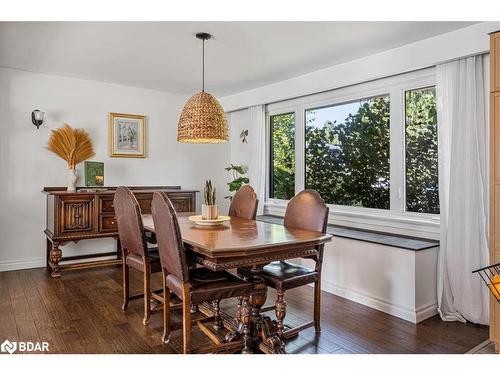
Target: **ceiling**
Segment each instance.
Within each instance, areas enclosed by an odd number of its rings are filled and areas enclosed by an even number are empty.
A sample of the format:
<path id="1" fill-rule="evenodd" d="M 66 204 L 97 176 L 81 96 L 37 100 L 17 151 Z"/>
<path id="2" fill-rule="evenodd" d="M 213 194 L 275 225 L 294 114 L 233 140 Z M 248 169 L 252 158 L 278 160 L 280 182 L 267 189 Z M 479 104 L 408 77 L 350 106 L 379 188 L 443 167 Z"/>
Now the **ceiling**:
<path id="1" fill-rule="evenodd" d="M 36 72 L 49 73 L 188 94 L 201 90 L 201 42 L 193 36 L 196 32 L 205 31 L 215 35 L 206 45 L 206 90 L 220 96 L 224 96 L 283 80 L 309 72 L 393 48 L 471 25 L 474 22 L 0 22 L 0 66 Z"/>

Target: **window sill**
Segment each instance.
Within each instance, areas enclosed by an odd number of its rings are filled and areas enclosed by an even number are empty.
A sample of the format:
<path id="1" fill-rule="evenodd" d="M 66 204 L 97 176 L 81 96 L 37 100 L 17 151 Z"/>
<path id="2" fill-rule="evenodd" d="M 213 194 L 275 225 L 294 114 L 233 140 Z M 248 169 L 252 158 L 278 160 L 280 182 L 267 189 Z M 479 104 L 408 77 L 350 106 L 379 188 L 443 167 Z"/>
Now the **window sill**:
<path id="1" fill-rule="evenodd" d="M 335 225 L 328 225 L 327 232 L 337 237 L 347 238 L 360 241 L 374 243 L 392 247 L 400 248 L 413 251 L 419 251 L 437 247 L 439 246 L 439 241 L 405 236 L 364 230 L 348 228 Z M 257 217 L 258 221 L 268 222 L 283 225 L 283 218 L 281 217 L 270 215 L 262 215 Z"/>
<path id="2" fill-rule="evenodd" d="M 331 205 L 328 223 L 334 226 L 373 232 L 379 232 L 383 234 L 393 234 L 401 236 L 408 236 L 412 238 L 439 240 L 440 231 L 439 218 L 431 215 L 402 215 L 395 214 L 388 211 L 360 209 L 349 209 L 333 207 Z M 287 201 L 269 200 L 264 204 L 264 214 L 280 217 L 284 217 Z"/>

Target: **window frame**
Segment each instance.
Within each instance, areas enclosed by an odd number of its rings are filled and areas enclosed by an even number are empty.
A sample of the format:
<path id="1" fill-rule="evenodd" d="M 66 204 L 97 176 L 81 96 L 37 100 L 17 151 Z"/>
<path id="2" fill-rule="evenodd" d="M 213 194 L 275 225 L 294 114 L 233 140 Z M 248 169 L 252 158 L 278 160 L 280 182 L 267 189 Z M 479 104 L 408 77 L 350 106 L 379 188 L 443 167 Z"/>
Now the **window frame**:
<path id="1" fill-rule="evenodd" d="M 295 194 L 305 189 L 305 152 L 306 148 L 305 139 L 305 119 L 307 110 L 321 107 L 332 106 L 381 95 L 389 95 L 390 109 L 390 210 L 328 204 L 330 208 L 329 223 L 356 228 L 387 232 L 435 239 L 439 239 L 439 215 L 406 211 L 406 202 L 405 117 L 405 91 L 432 86 L 436 86 L 435 67 L 420 70 L 380 79 L 288 100 L 266 105 L 266 135 L 270 137 L 270 123 L 271 116 L 288 113 L 294 113 L 295 119 Z M 265 213 L 283 216 L 288 200 L 269 198 L 270 180 L 266 185 L 266 197 L 264 205 Z M 271 162 L 270 138 L 268 138 L 266 145 L 266 178 L 269 179 Z"/>

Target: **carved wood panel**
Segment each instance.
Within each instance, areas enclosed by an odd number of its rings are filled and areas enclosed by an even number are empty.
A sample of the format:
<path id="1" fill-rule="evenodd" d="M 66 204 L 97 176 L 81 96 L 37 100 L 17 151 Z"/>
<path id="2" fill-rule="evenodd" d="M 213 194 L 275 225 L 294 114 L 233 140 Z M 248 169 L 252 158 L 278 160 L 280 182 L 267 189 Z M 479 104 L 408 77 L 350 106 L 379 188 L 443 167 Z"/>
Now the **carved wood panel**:
<path id="1" fill-rule="evenodd" d="M 94 201 L 93 197 L 65 198 L 61 198 L 59 217 L 60 231 L 60 234 L 76 232 L 92 232 L 94 228 L 93 221 L 93 213 Z"/>

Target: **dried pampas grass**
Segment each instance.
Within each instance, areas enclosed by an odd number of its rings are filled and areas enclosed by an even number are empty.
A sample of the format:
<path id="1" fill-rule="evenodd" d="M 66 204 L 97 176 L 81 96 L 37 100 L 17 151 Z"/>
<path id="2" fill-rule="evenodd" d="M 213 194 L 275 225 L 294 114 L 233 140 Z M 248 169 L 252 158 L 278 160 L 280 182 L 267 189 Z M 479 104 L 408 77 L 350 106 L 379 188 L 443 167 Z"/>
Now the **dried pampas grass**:
<path id="1" fill-rule="evenodd" d="M 48 142 L 47 149 L 66 161 L 69 169 L 74 169 L 77 164 L 94 156 L 93 144 L 89 134 L 84 129 L 73 129 L 72 127 L 65 123 L 63 127 L 55 130 L 53 130 Z"/>

